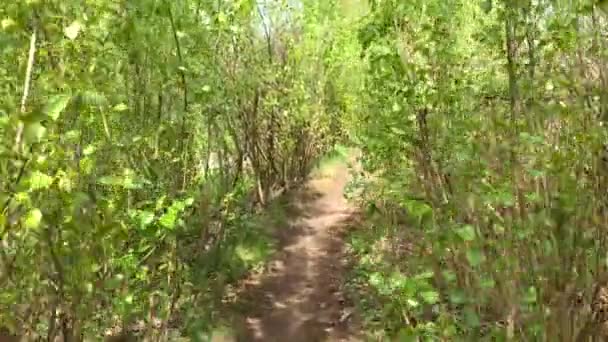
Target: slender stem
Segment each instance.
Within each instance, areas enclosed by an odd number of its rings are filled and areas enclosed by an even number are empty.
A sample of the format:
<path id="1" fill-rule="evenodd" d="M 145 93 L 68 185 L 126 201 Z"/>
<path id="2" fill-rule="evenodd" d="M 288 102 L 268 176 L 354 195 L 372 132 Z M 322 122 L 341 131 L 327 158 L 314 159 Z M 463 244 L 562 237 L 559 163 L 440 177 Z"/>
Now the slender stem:
<path id="1" fill-rule="evenodd" d="M 27 65 L 24 84 L 24 88 L 21 101 L 20 112 L 23 113 L 26 111 L 26 104 L 29 94 L 35 56 L 36 49 L 36 45 L 37 35 L 35 27 L 30 39 L 30 45 Z M 19 122 L 15 139 L 14 147 L 15 151 L 20 151 L 21 149 L 23 135 L 24 125 L 22 122 Z"/>
<path id="2" fill-rule="evenodd" d="M 174 39 L 176 45 L 177 55 L 181 66 L 183 67 L 184 59 L 183 61 L 183 56 L 181 48 L 173 15 L 171 9 L 170 3 L 167 3 L 167 8 L 169 16 L 172 31 Z M 186 80 L 184 71 L 180 68 L 178 71 L 181 77 L 181 81 L 184 88 L 184 111 L 187 111 L 188 106 L 187 95 L 188 94 Z"/>
<path id="3" fill-rule="evenodd" d="M 181 126 L 180 131 L 181 131 L 179 145 L 179 152 L 184 151 L 186 146 L 185 142 L 186 136 L 186 126 L 188 107 L 188 90 L 185 73 L 183 69 L 184 61 L 177 31 L 174 18 L 171 9 L 171 3 L 167 1 L 167 9 L 168 13 L 174 40 L 176 45 L 178 60 L 179 58 L 180 67 L 178 70 L 183 88 L 183 113 Z M 187 156 L 182 157 L 183 166 L 183 170 L 186 170 L 188 160 Z"/>
<path id="4" fill-rule="evenodd" d="M 26 107 L 26 103 L 29 93 L 34 62 L 35 57 L 36 47 L 37 34 L 35 28 L 30 39 L 30 44 L 28 60 L 25 78 L 24 85 L 23 95 L 22 96 L 20 109 L 22 113 L 25 112 Z"/>
<path id="5" fill-rule="evenodd" d="M 30 45 L 27 65 L 24 84 L 24 88 L 21 103 L 20 112 L 23 113 L 26 111 L 26 105 L 31 85 L 31 77 L 32 75 L 35 57 L 37 36 L 35 27 L 30 39 Z M 23 122 L 19 122 L 15 139 L 15 143 L 14 147 L 15 151 L 20 151 L 21 148 L 24 126 Z M 17 176 L 13 184 L 18 184 L 25 173 L 25 169 L 29 161 L 29 157 L 23 161 L 23 163 L 20 168 Z M 0 212 L 4 212 L 8 207 L 14 196 L 14 193 L 11 193 L 3 205 Z M 32 147 L 30 147 L 30 154 L 32 150 Z M 3 232 L 3 235 L 7 232 Z"/>

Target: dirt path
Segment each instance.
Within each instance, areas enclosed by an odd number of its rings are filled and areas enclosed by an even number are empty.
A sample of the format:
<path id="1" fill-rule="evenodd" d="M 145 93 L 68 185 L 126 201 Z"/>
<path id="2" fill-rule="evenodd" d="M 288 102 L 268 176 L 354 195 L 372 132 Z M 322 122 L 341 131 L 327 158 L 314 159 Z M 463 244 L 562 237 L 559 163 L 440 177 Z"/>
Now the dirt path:
<path id="1" fill-rule="evenodd" d="M 241 310 L 239 341 L 286 341 L 290 342 L 341 341 L 359 341 L 355 336 L 356 319 L 352 315 L 352 307 L 346 302 L 342 287 L 346 264 L 343 239 L 346 228 L 352 226 L 351 222 L 356 213 L 343 197 L 343 191 L 348 179 L 349 173 L 346 165 L 341 163 L 333 166 L 323 172 L 325 176 L 316 178 L 310 181 L 302 188 L 291 194 L 288 200 L 289 226 L 279 230 L 279 251 L 263 273 L 252 276 L 243 283 L 239 299 L 239 306 Z"/>

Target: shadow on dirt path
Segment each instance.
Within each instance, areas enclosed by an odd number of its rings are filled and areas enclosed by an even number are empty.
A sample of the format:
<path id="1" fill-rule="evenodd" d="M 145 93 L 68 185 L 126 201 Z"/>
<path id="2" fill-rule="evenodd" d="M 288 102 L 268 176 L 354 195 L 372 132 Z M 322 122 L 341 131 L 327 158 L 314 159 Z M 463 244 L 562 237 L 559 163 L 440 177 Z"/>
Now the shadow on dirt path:
<path id="1" fill-rule="evenodd" d="M 356 214 L 343 197 L 343 192 L 349 176 L 347 166 L 341 163 L 330 167 L 329 175 L 315 178 L 286 197 L 286 210 L 289 218 L 287 226 L 278 230 L 279 249 L 275 256 L 267 265 L 264 272 L 249 277 L 241 284 L 236 305 L 239 317 L 237 321 L 238 341 L 287 341 L 291 342 L 338 341 L 356 341 L 356 322 L 351 305 L 346 301 L 342 287 L 344 274 L 348 267 L 343 241 L 347 228 L 352 227 Z"/>

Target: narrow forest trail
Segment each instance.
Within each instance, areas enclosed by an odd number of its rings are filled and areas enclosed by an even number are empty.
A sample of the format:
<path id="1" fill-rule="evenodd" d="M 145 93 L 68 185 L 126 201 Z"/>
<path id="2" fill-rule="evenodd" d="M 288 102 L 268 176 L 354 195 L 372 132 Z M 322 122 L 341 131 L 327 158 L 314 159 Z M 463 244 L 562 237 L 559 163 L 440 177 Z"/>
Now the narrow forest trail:
<path id="1" fill-rule="evenodd" d="M 352 226 L 356 211 L 344 198 L 343 193 L 349 178 L 349 171 L 346 163 L 340 162 L 325 168 L 320 176 L 315 176 L 302 187 L 290 194 L 287 201 L 289 225 L 278 230 L 279 250 L 261 273 L 251 276 L 241 284 L 238 302 L 239 312 L 239 341 L 287 341 L 291 342 L 340 341 L 356 341 L 356 321 L 351 307 L 344 296 L 343 285 L 348 261 L 344 249 L 344 238 L 347 228 Z"/>

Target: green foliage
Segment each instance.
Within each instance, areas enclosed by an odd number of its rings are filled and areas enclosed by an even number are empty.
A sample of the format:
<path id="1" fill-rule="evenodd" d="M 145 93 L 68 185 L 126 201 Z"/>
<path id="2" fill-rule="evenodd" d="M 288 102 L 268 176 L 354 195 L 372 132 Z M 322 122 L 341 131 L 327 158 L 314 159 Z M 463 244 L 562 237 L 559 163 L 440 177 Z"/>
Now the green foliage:
<path id="1" fill-rule="evenodd" d="M 581 291 L 587 304 L 606 273 L 606 121 L 608 116 L 605 1 L 373 1 L 180 1 L 95 1 L 12 1 L 0 8 L 0 183 L 0 326 L 32 339 L 58 337 L 63 326 L 80 339 L 97 338 L 109 330 L 144 325 L 142 337 L 167 339 L 170 332 L 202 340 L 218 323 L 220 302 L 228 285 L 265 260 L 274 248 L 267 226 L 278 225 L 284 214 L 273 202 L 275 194 L 298 183 L 312 170 L 352 154 L 339 144 L 353 143 L 362 156 L 347 196 L 366 209 L 367 226 L 351 236 L 358 263 L 353 273 L 352 294 L 359 297 L 370 333 L 381 339 L 422 340 L 583 340 L 590 318 L 569 299 Z"/>
<path id="2" fill-rule="evenodd" d="M 453 340 L 509 339 L 516 340 L 581 340 L 589 320 L 585 312 L 596 286 L 604 281 L 606 245 L 599 237 L 605 235 L 605 155 L 606 84 L 603 80 L 606 48 L 600 37 L 607 31 L 605 14 L 591 2 L 515 1 L 466 1 L 373 1 L 371 13 L 362 20 L 358 34 L 363 60 L 367 65 L 363 109 L 355 118 L 351 135 L 363 153 L 364 177 L 358 179 L 354 198 L 368 209 L 369 232 L 359 235 L 352 245 L 360 259 L 354 280 L 366 301 L 373 303 L 365 310 L 380 323 L 369 323 L 387 338 Z M 426 271 L 433 275 L 419 291 L 395 291 L 397 279 L 411 279 Z M 568 300 L 581 290 L 584 295 L 580 308 Z M 414 311 L 409 304 L 414 301 L 428 310 Z M 433 305 L 439 306 L 438 313 L 428 314 Z"/>
<path id="3" fill-rule="evenodd" d="M 332 21 L 339 9 L 305 2 L 302 9 L 288 9 L 286 1 L 266 10 L 275 26 L 264 32 L 256 1 L 146 1 L 98 1 L 85 4 L 75 1 L 16 1 L 0 7 L 0 175 L 0 288 L 0 326 L 32 339 L 57 337 L 65 326 L 78 339 L 98 338 L 109 330 L 126 329 L 144 323 L 144 337 L 166 337 L 170 330 L 198 336 L 209 332 L 217 320 L 217 309 L 226 285 L 263 261 L 273 249 L 258 209 L 269 203 L 278 189 L 294 185 L 307 174 L 315 160 L 343 138 L 346 113 L 356 106 L 355 95 L 343 75 L 353 75 L 345 60 L 357 52 L 357 43 Z M 346 46 L 345 52 L 333 46 Z"/>

